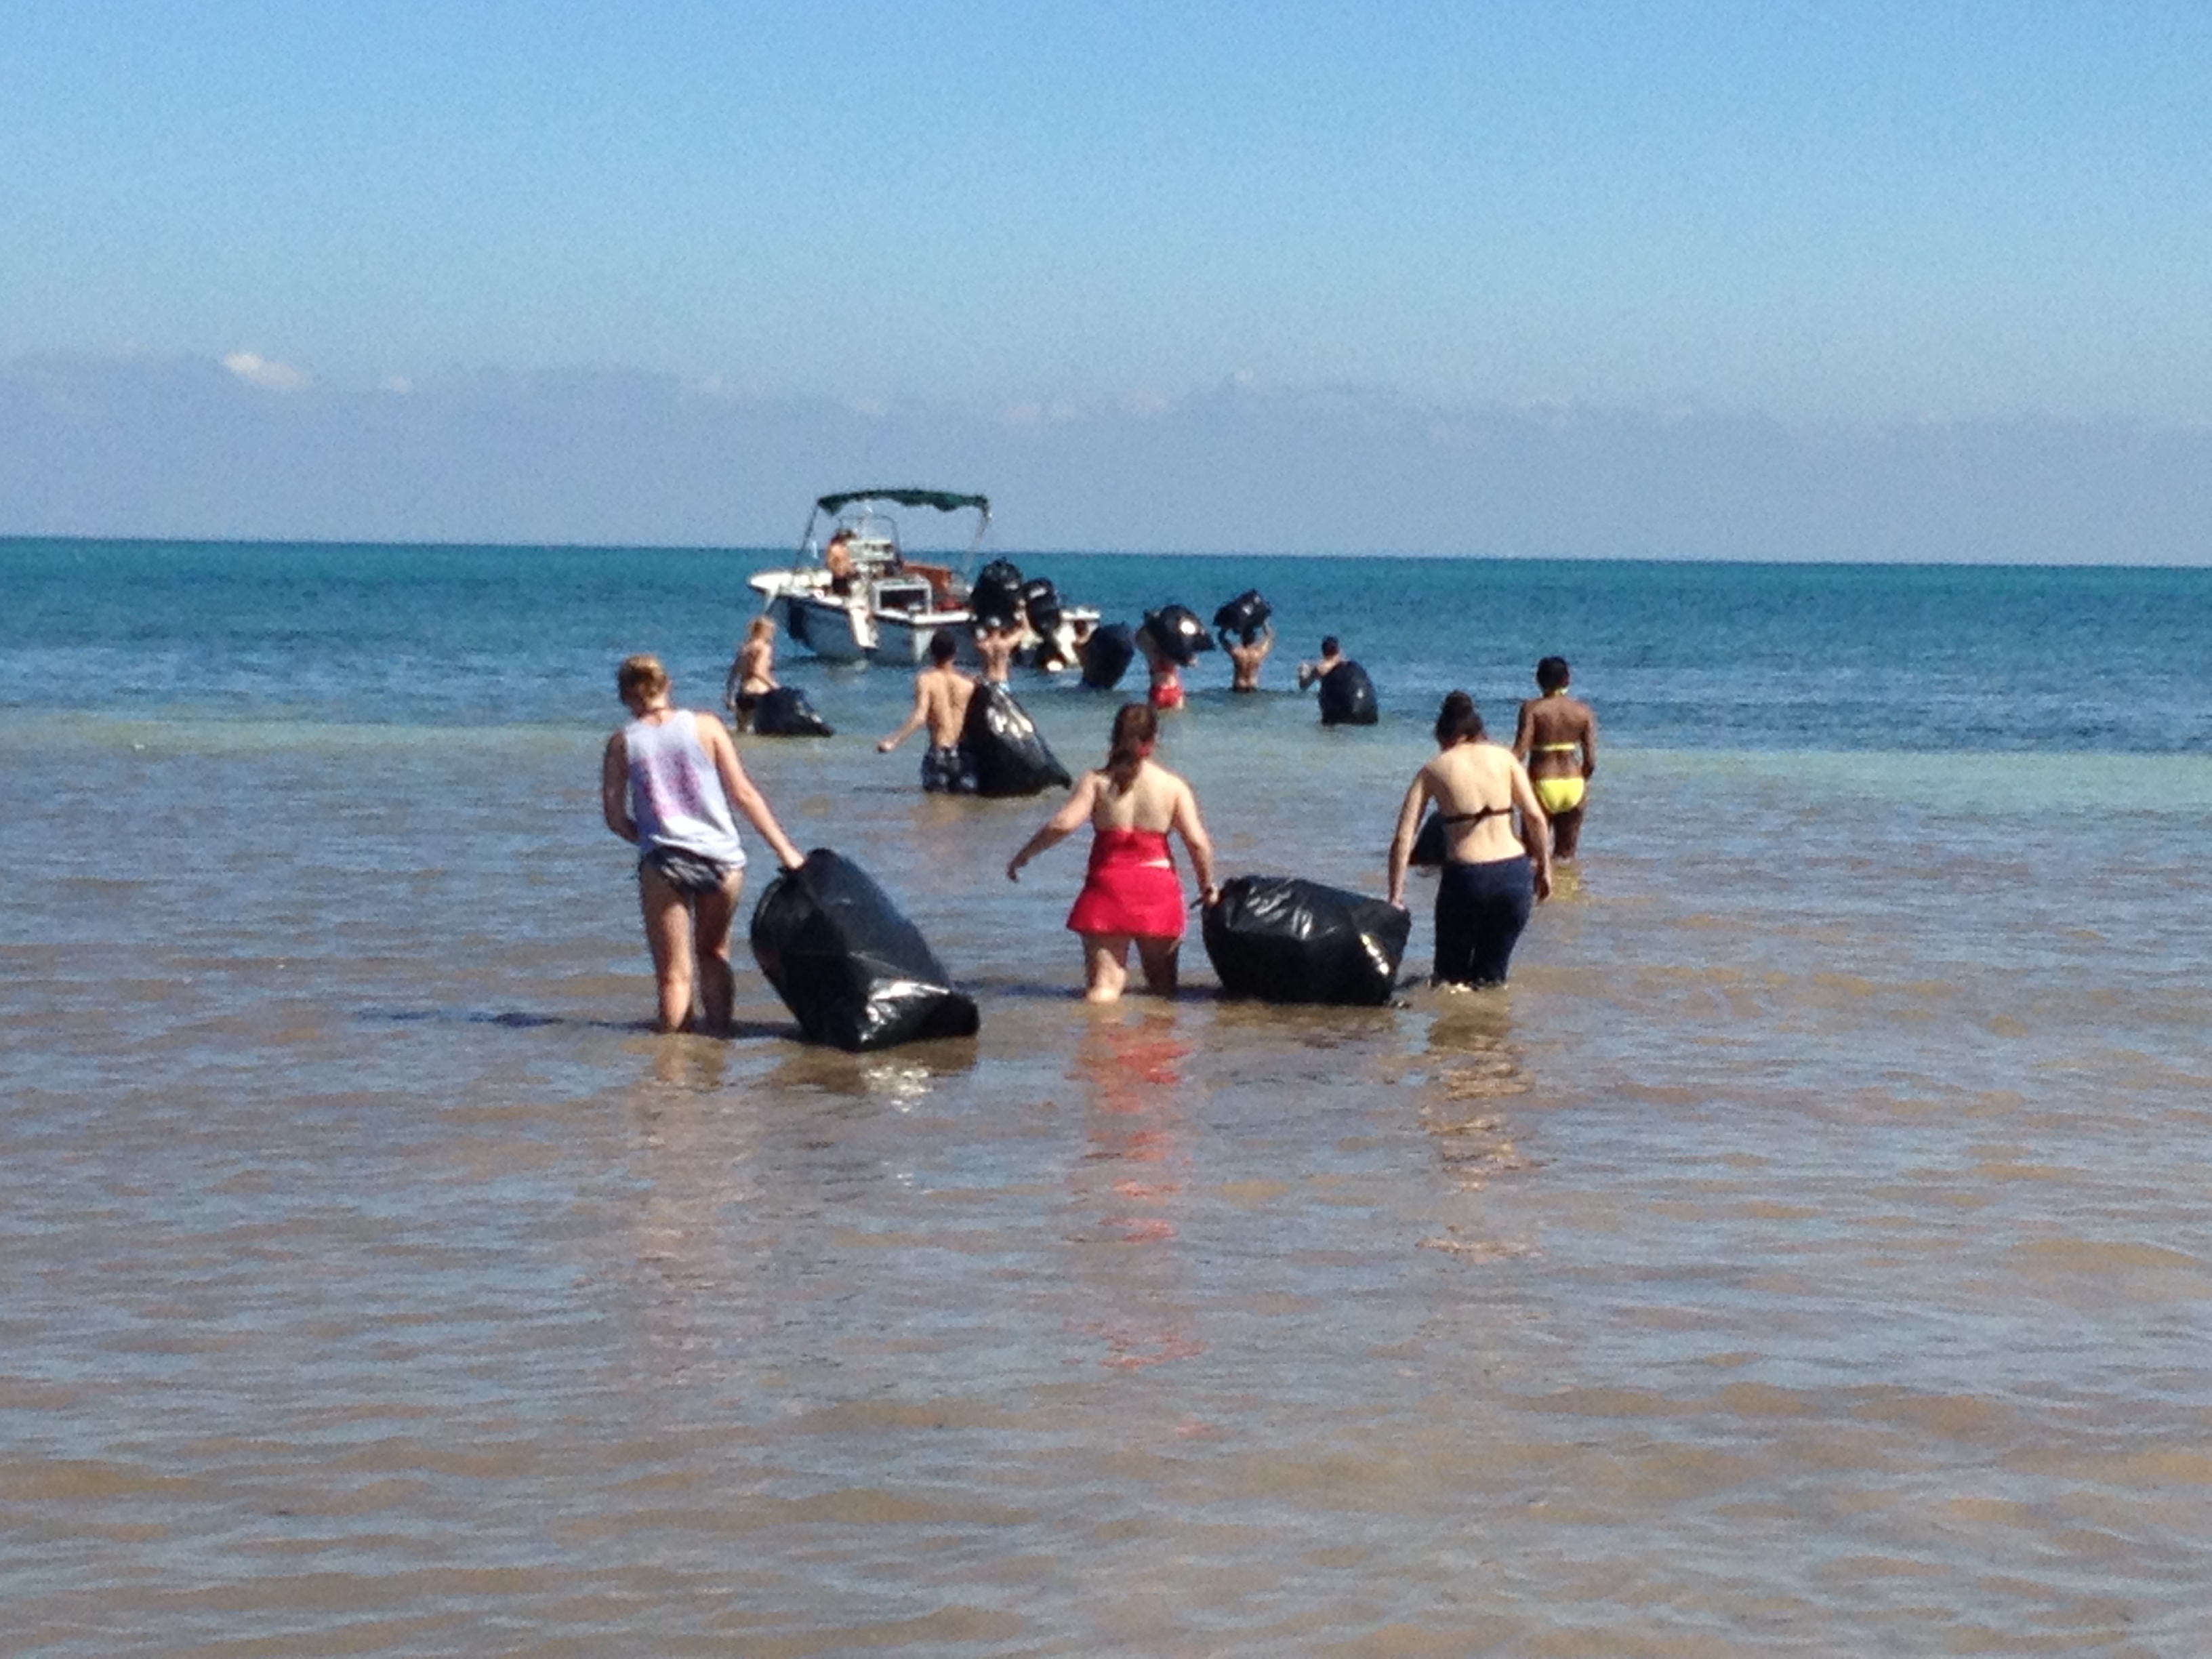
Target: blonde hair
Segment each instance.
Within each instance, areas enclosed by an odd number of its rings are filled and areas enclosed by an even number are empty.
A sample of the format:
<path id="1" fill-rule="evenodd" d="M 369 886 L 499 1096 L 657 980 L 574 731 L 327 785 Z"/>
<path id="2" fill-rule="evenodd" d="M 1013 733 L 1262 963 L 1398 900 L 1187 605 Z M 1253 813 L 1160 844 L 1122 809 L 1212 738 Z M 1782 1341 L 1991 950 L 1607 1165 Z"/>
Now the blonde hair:
<path id="1" fill-rule="evenodd" d="M 749 628 L 749 639 L 759 639 L 768 637 L 775 632 L 775 623 L 772 617 L 763 614 L 754 618 Z"/>
<path id="2" fill-rule="evenodd" d="M 659 658 L 650 653 L 637 653 L 624 659 L 618 668 L 617 680 L 618 696 L 626 702 L 635 693 L 648 701 L 666 692 L 670 684 L 669 678 Z"/>

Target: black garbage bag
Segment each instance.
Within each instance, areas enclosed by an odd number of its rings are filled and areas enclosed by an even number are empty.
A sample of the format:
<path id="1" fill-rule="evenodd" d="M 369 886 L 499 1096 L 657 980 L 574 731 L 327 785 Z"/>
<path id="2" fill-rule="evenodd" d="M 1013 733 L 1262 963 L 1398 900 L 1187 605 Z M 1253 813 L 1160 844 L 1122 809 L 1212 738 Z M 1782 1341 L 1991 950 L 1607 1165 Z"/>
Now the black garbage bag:
<path id="1" fill-rule="evenodd" d="M 969 603 L 969 611 L 978 624 L 1014 626 L 1021 618 L 1024 580 L 1018 568 L 1010 561 L 1000 559 L 985 565 L 970 586 Z"/>
<path id="2" fill-rule="evenodd" d="M 1441 868 L 1446 859 L 1447 849 L 1443 822 L 1440 813 L 1432 808 L 1419 830 L 1409 856 L 1409 866 L 1419 868 Z"/>
<path id="3" fill-rule="evenodd" d="M 816 849 L 799 870 L 782 872 L 763 891 L 750 923 L 750 944 L 756 960 L 810 1040 L 857 1052 L 927 1038 L 974 1036 L 981 1023 L 975 1002 L 957 990 L 918 930 L 860 866 L 827 849 Z"/>
<path id="4" fill-rule="evenodd" d="M 1204 945 L 1225 995 L 1284 1003 L 1379 1005 L 1390 1000 L 1412 927 L 1410 912 L 1385 902 L 1299 878 L 1241 876 L 1223 885 L 1219 902 L 1202 914 Z"/>
<path id="5" fill-rule="evenodd" d="M 1072 785 L 1072 777 L 1050 750 L 1036 726 L 1004 685 L 988 683 L 977 684 L 963 727 L 962 744 L 973 760 L 978 794 L 988 797 L 1024 796 Z"/>
<path id="6" fill-rule="evenodd" d="M 797 687 L 784 684 L 760 695 L 753 713 L 750 729 L 755 735 L 781 737 L 809 736 L 828 737 L 836 734 L 827 721 L 816 711 L 803 690 Z"/>
<path id="7" fill-rule="evenodd" d="M 1054 584 L 1048 578 L 1030 579 L 1021 586 L 1021 596 L 1030 627 L 1041 635 L 1048 635 L 1058 627 L 1061 619 L 1061 603 Z"/>
<path id="8" fill-rule="evenodd" d="M 1272 607 L 1256 590 L 1247 590 L 1218 609 L 1212 623 L 1225 648 L 1231 634 L 1248 645 L 1255 641 L 1267 626 L 1272 616 Z"/>
<path id="9" fill-rule="evenodd" d="M 1378 707 L 1373 685 L 1364 669 L 1355 661 L 1346 659 L 1320 679 L 1318 694 L 1321 721 L 1323 725 L 1375 725 L 1379 718 Z"/>
<path id="10" fill-rule="evenodd" d="M 1127 623 L 1110 623 L 1096 629 L 1079 647 L 1083 684 L 1096 689 L 1111 690 L 1120 683 L 1138 652 L 1132 629 Z"/>
<path id="11" fill-rule="evenodd" d="M 1215 648 L 1213 640 L 1194 612 L 1179 605 L 1171 605 L 1146 614 L 1141 628 L 1157 644 L 1162 654 L 1179 666 L 1190 666 L 1198 653 Z"/>

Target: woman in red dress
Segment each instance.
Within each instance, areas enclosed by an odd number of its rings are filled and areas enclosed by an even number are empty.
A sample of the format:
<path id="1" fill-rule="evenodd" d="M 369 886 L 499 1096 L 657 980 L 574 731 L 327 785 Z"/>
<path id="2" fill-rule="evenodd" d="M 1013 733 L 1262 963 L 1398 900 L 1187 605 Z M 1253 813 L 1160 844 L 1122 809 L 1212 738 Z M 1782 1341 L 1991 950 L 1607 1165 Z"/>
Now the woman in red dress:
<path id="1" fill-rule="evenodd" d="M 1095 835 L 1085 883 L 1066 924 L 1085 942 L 1086 1000 L 1106 1003 L 1119 999 L 1127 981 L 1127 949 L 1134 942 L 1148 989 L 1166 995 L 1176 989 L 1180 943 L 1185 925 L 1184 895 L 1166 840 L 1170 830 L 1182 836 L 1207 905 L 1218 902 L 1211 845 L 1189 784 L 1151 759 L 1157 738 L 1157 717 L 1146 703 L 1130 703 L 1117 711 L 1107 765 L 1082 776 L 1060 809 L 1013 856 L 1007 867 L 1009 880 L 1018 880 L 1021 866 L 1090 821 Z"/>

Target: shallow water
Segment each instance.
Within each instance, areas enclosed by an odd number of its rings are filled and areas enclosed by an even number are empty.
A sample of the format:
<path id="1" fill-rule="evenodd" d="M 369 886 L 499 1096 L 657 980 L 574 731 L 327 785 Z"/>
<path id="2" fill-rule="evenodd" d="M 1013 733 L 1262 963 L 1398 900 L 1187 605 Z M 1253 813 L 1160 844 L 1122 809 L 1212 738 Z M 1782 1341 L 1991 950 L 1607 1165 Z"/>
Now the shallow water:
<path id="1" fill-rule="evenodd" d="M 2207 880 L 2212 761 L 2200 753 L 1768 751 L 1626 738 L 1606 755 L 1580 869 L 1532 925 L 1508 990 L 1309 1012 L 1215 1003 L 1200 957 L 1182 999 L 1085 1009 L 1063 916 L 1082 865 L 1071 844 L 1008 884 L 1000 868 L 1046 805 L 927 800 L 866 741 L 902 712 L 896 677 L 815 676 L 842 738 L 745 749 L 794 836 L 859 856 L 982 998 L 981 1038 L 861 1058 L 806 1048 L 748 966 L 737 1042 L 654 1038 L 627 854 L 596 822 L 596 753 L 612 713 L 423 720 L 349 681 L 367 720 L 117 696 L 91 711 L 0 711 L 0 859 L 12 876 L 0 926 L 0 1582 L 11 1651 L 41 1654 L 1458 1652 L 1614 1654 L 2203 1651 L 2212 1541 Z M 1375 890 L 1396 793 L 1428 747 L 1412 714 L 1373 732 L 1318 732 L 1304 701 L 1206 694 L 1171 725 L 1168 759 L 1198 781 L 1228 870 L 1288 868 Z M 1023 688 L 1066 758 L 1095 753 L 1110 701 Z"/>

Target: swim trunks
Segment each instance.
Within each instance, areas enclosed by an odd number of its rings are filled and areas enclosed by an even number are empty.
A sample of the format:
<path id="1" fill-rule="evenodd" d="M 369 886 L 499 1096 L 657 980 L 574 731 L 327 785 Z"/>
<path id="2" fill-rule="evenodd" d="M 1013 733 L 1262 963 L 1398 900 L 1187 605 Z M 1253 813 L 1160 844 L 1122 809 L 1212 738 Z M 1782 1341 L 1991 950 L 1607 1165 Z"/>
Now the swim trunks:
<path id="1" fill-rule="evenodd" d="M 1183 689 L 1179 682 L 1171 681 L 1152 684 L 1150 690 L 1149 700 L 1153 709 L 1164 711 L 1182 708 L 1185 700 Z"/>
<path id="2" fill-rule="evenodd" d="M 1580 776 L 1571 775 L 1533 779 L 1534 787 L 1540 804 L 1547 814 L 1557 815 L 1574 811 L 1583 805 L 1585 796 L 1585 780 Z"/>
<path id="3" fill-rule="evenodd" d="M 1127 934 L 1144 938 L 1181 938 L 1185 929 L 1184 895 L 1164 832 L 1101 829 L 1095 833 L 1085 883 L 1066 922 L 1068 929 L 1082 934 Z"/>
<path id="4" fill-rule="evenodd" d="M 1473 864 L 1449 860 L 1443 866 L 1435 906 L 1435 950 L 1433 975 L 1437 981 L 1480 986 L 1504 983 L 1511 952 L 1531 915 L 1534 899 L 1533 864 L 1526 854 Z"/>
<path id="5" fill-rule="evenodd" d="M 964 794 L 977 793 L 977 781 L 973 757 L 964 745 L 933 746 L 923 754 L 921 764 L 921 786 L 926 792 Z"/>

